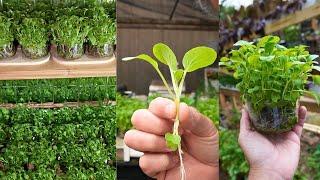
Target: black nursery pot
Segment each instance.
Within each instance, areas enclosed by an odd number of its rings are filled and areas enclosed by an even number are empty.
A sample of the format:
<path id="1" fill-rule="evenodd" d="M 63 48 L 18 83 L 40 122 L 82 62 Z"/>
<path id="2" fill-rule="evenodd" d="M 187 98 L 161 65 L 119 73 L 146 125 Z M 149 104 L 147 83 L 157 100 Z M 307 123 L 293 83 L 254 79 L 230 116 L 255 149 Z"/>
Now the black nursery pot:
<path id="1" fill-rule="evenodd" d="M 69 47 L 65 45 L 59 45 L 57 46 L 57 50 L 58 56 L 62 57 L 63 58 L 68 60 L 77 59 L 81 57 L 84 53 L 84 51 L 83 44 L 76 44 L 75 46 L 71 47 Z"/>
<path id="2" fill-rule="evenodd" d="M 13 42 L 10 42 L 10 43 L 0 47 L 0 59 L 3 59 L 11 57 L 15 55 L 16 53 L 16 47 Z"/>
<path id="3" fill-rule="evenodd" d="M 287 132 L 291 130 L 295 125 L 297 121 L 296 107 L 285 106 L 281 107 L 271 107 L 267 105 L 264 107 L 258 112 L 253 109 L 251 105 L 251 103 L 247 103 L 247 107 L 249 112 L 250 119 L 253 126 L 258 132 L 271 134 L 275 134 Z"/>
<path id="4" fill-rule="evenodd" d="M 35 59 L 47 56 L 49 52 L 49 48 L 50 47 L 46 46 L 40 49 L 36 49 L 24 47 L 22 47 L 22 51 L 24 55 L 28 58 L 33 59 Z"/>
<path id="5" fill-rule="evenodd" d="M 87 51 L 88 55 L 92 55 L 91 56 L 100 58 L 103 57 L 110 57 L 112 56 L 114 52 L 114 48 L 112 44 L 105 44 L 100 46 L 96 45 L 97 46 L 93 45 L 92 45 L 89 43 L 87 47 Z"/>

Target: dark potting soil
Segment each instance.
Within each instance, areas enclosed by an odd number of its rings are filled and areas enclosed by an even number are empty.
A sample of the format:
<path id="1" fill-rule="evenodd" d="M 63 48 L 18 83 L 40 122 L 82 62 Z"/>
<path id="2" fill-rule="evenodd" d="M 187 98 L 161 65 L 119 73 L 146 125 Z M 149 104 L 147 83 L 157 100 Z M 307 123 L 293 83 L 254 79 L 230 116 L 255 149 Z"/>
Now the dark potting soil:
<path id="1" fill-rule="evenodd" d="M 281 107 L 280 108 L 264 107 L 260 112 L 256 113 L 251 111 L 249 114 L 251 114 L 250 118 L 253 125 L 257 131 L 267 133 L 281 133 L 286 132 L 291 130 L 297 122 L 296 111 L 295 113 L 295 108 Z"/>

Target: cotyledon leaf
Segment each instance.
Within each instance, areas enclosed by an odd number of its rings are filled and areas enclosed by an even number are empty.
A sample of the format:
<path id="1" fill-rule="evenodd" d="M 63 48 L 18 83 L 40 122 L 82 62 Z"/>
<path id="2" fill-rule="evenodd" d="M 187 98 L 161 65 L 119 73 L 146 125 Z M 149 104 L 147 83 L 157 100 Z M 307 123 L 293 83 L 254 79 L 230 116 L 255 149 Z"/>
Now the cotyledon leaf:
<path id="1" fill-rule="evenodd" d="M 183 66 L 186 72 L 192 72 L 198 69 L 206 67 L 212 64 L 213 64 L 216 59 L 217 55 L 216 51 L 213 49 L 208 47 L 200 46 L 201 47 L 197 47 L 190 50 L 184 55 L 183 62 Z"/>
<path id="2" fill-rule="evenodd" d="M 158 43 L 153 46 L 153 53 L 156 58 L 161 62 L 164 64 L 168 65 L 173 71 L 177 70 L 177 67 L 178 65 L 176 57 L 174 53 L 170 48 L 170 47 L 162 43 Z"/>
<path id="3" fill-rule="evenodd" d="M 145 61 L 149 63 L 156 69 L 158 69 L 158 63 L 153 58 L 148 55 L 144 54 L 141 54 L 135 57 L 126 57 L 121 60 L 126 61 L 130 61 L 136 59 L 144 60 Z"/>

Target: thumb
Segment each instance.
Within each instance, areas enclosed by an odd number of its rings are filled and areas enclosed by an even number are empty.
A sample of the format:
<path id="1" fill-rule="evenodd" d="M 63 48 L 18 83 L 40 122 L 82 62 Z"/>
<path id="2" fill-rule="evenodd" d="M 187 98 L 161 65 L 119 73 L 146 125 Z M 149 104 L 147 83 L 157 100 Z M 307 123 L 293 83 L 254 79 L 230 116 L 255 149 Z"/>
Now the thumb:
<path id="1" fill-rule="evenodd" d="M 203 137 L 207 137 L 215 135 L 217 132 L 217 130 L 213 123 L 210 119 L 198 112 L 195 108 L 191 107 L 190 107 L 184 103 L 181 103 L 180 106 L 179 119 L 182 127 L 186 130 L 187 130 L 191 131 L 194 135 Z"/>
<path id="2" fill-rule="evenodd" d="M 240 122 L 240 133 L 245 133 L 251 131 L 250 128 L 250 124 L 248 111 L 246 109 L 242 109 L 242 116 Z"/>

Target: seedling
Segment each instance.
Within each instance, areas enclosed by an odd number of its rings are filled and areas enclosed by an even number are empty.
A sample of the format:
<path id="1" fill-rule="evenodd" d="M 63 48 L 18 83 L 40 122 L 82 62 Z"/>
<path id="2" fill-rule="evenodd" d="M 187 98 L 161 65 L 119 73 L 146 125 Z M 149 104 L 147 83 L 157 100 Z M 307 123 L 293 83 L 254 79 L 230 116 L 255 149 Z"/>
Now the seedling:
<path id="1" fill-rule="evenodd" d="M 13 56 L 15 53 L 15 48 L 13 44 L 14 38 L 14 34 L 12 28 L 12 23 L 10 19 L 4 16 L 0 16 L 0 32 L 1 30 L 0 37 L 0 59 Z"/>
<path id="2" fill-rule="evenodd" d="M 31 59 L 42 57 L 47 55 L 48 53 L 48 40 L 49 42 L 48 34 L 48 30 L 46 26 L 46 24 L 44 20 L 39 18 L 25 18 L 19 26 L 18 25 L 17 32 L 17 37 L 22 47 L 24 54 L 28 57 L 33 58 Z"/>
<path id="3" fill-rule="evenodd" d="M 169 148 L 173 150 L 178 152 L 180 160 L 180 171 L 182 180 L 186 179 L 185 171 L 183 161 L 182 155 L 183 153 L 181 145 L 182 140 L 178 130 L 180 121 L 179 120 L 179 112 L 180 98 L 182 94 L 182 90 L 187 73 L 189 73 L 208 66 L 213 64 L 217 56 L 216 52 L 212 48 L 202 46 L 194 48 L 188 51 L 184 56 L 182 61 L 183 69 L 179 69 L 177 59 L 173 51 L 166 45 L 162 43 L 159 43 L 153 46 L 153 53 L 157 60 L 146 54 L 141 54 L 135 57 L 127 57 L 122 59 L 125 61 L 129 61 L 135 59 L 143 60 L 151 64 L 157 72 L 162 80 L 168 91 L 170 95 L 174 101 L 176 106 L 176 116 L 174 122 L 173 128 L 173 132 L 165 134 L 166 143 Z M 160 70 L 158 65 L 158 61 L 168 66 L 170 72 L 173 89 L 169 86 L 168 82 Z"/>
<path id="4" fill-rule="evenodd" d="M 223 57 L 219 65 L 225 66 L 230 70 L 234 70 L 234 77 L 240 80 L 237 86 L 241 93 L 243 99 L 248 106 L 251 121 L 256 129 L 262 132 L 271 133 L 279 133 L 289 131 L 297 123 L 297 119 L 295 111 L 296 107 L 296 103 L 300 96 L 306 93 L 311 93 L 319 101 L 319 95 L 305 90 L 305 85 L 308 79 L 312 76 L 311 72 L 313 69 L 320 71 L 320 67 L 315 65 L 318 63 L 314 60 L 319 57 L 316 55 L 310 55 L 305 46 L 296 46 L 292 48 L 287 48 L 279 44 L 280 38 L 276 36 L 267 36 L 260 39 L 256 45 L 254 43 L 241 40 L 234 45 L 241 48 L 230 51 L 230 57 Z"/>

